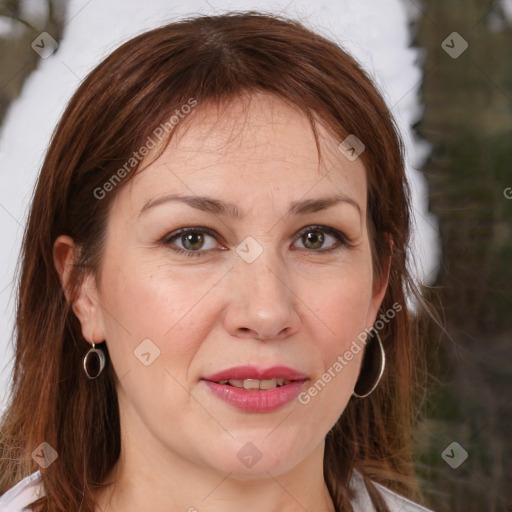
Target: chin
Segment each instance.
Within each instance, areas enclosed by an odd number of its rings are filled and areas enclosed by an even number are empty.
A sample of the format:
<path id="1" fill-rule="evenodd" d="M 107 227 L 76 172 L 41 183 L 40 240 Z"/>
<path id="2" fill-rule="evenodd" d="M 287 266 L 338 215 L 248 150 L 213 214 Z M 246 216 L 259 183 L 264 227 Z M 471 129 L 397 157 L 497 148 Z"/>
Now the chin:
<path id="1" fill-rule="evenodd" d="M 283 442 L 269 441 L 266 430 L 259 439 L 257 436 L 241 436 L 230 446 L 220 450 L 219 457 L 215 460 L 209 461 L 212 466 L 220 472 L 238 480 L 249 480 L 268 479 L 269 475 L 276 476 L 287 472 L 301 461 L 297 457 L 297 451 L 290 439 L 289 444 Z M 207 458 L 211 459 L 211 452 Z"/>

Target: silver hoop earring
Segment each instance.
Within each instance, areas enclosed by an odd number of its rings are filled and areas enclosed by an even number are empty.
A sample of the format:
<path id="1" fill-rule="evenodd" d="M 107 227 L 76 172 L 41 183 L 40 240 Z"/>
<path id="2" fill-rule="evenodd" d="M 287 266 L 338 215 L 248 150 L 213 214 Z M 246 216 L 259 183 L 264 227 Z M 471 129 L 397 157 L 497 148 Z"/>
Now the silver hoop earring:
<path id="1" fill-rule="evenodd" d="M 83 366 L 85 373 L 89 379 L 96 379 L 102 372 L 104 368 L 105 364 L 105 355 L 102 349 L 95 348 L 95 344 L 93 341 L 92 346 L 83 359 Z"/>
<path id="2" fill-rule="evenodd" d="M 363 365 L 360 372 L 360 378 L 363 374 L 363 378 L 358 380 L 355 388 L 353 392 L 353 396 L 360 398 L 364 398 L 368 396 L 375 390 L 379 383 L 384 372 L 385 366 L 385 353 L 381 339 L 378 331 L 374 329 L 373 332 L 375 333 L 378 343 L 380 351 L 380 365 L 377 378 L 375 382 L 371 386 L 369 390 L 365 392 L 368 387 L 368 384 L 363 382 L 365 378 L 364 376 L 367 372 L 367 371 L 363 372 L 363 367 L 366 363 L 363 359 Z M 371 369 L 374 369 L 376 365 L 374 361 L 371 361 L 365 365 L 372 367 Z M 356 389 L 360 383 L 361 380 L 362 388 L 357 394 L 355 389 Z M 366 360 L 367 354 L 367 350 L 364 356 Z M 368 370 L 368 368 L 364 369 Z"/>

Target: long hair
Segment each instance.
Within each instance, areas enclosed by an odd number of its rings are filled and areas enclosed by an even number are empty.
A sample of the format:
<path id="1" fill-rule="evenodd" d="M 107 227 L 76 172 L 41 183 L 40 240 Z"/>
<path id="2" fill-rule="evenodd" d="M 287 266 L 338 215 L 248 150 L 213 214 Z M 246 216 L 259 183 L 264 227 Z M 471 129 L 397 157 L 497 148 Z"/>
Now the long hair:
<path id="1" fill-rule="evenodd" d="M 120 455 L 120 421 L 113 368 L 109 363 L 101 377 L 90 382 L 80 367 L 88 346 L 71 306 L 84 275 L 99 276 L 106 224 L 112 200 L 140 167 L 138 161 L 123 174 L 118 171 L 171 117 L 173 113 L 193 97 L 199 110 L 203 104 L 220 104 L 259 92 L 270 93 L 296 107 L 308 117 L 320 153 L 316 123 L 320 120 L 341 142 L 352 133 L 366 145 L 361 157 L 366 169 L 368 221 L 375 280 L 383 276 L 391 257 L 389 284 L 380 312 L 388 311 L 398 302 L 404 309 L 380 331 L 388 365 L 377 389 L 365 399 L 352 398 L 325 441 L 324 478 L 337 509 L 351 512 L 349 483 L 355 469 L 361 474 L 378 512 L 387 510 L 372 481 L 415 499 L 419 498 L 414 476 L 411 439 L 420 349 L 411 316 L 406 309 L 406 294 L 417 293 L 407 267 L 410 221 L 409 192 L 405 176 L 403 143 L 388 109 L 366 72 L 338 45 L 313 32 L 297 21 L 251 11 L 212 16 L 195 16 L 143 33 L 119 47 L 88 75 L 70 101 L 54 133 L 35 188 L 21 250 L 15 330 L 15 357 L 9 402 L 0 425 L 0 494 L 38 468 L 30 453 L 44 441 L 58 451 L 58 459 L 41 473 L 46 494 L 32 509 L 48 512 L 94 511 L 93 490 L 101 484 Z M 65 297 L 53 259 L 53 242 L 61 234 L 69 235 L 80 249 L 70 277 L 70 297 Z M 109 194 L 99 194 L 112 176 L 122 177 Z M 165 131 L 164 144 L 180 129 L 180 125 Z M 389 236 L 393 241 L 393 250 L 389 250 Z"/>

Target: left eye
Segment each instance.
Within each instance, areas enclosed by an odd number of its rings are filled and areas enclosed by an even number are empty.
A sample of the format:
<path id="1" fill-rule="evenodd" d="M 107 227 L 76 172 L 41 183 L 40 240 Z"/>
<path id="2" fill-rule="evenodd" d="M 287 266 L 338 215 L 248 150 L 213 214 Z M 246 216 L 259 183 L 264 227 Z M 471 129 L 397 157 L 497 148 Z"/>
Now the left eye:
<path id="1" fill-rule="evenodd" d="M 339 246 L 333 247 L 332 242 L 328 249 L 322 248 L 325 242 L 329 238 L 335 242 L 337 241 L 343 245 L 345 242 L 345 237 L 339 232 L 331 228 L 319 226 L 315 227 L 309 227 L 299 233 L 299 240 L 303 241 L 306 249 L 317 249 L 321 248 L 325 251 L 333 250 Z"/>
<path id="2" fill-rule="evenodd" d="M 215 233 L 208 228 L 199 227 L 185 228 L 172 233 L 161 242 L 174 251 L 189 256 L 201 256 L 206 252 L 215 248 L 216 238 Z M 309 226 L 298 233 L 298 241 L 301 241 L 304 247 L 298 249 L 305 250 L 309 250 L 315 252 L 328 252 L 345 247 L 350 246 L 348 239 L 344 234 L 332 228 L 325 226 Z M 324 244 L 330 239 L 332 240 L 326 250 Z M 180 242 L 181 246 L 176 246 L 175 239 Z M 207 242 L 208 238 L 214 239 L 208 244 Z"/>

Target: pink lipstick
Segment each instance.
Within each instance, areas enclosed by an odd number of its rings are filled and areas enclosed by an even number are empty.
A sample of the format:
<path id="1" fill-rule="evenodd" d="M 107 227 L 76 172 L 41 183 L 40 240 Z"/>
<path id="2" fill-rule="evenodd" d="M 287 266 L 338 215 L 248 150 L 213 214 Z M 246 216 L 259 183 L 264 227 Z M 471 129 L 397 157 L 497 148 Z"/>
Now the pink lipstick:
<path id="1" fill-rule="evenodd" d="M 266 412 L 273 411 L 293 401 L 298 395 L 308 379 L 306 375 L 298 371 L 285 366 L 276 366 L 265 369 L 252 366 L 238 366 L 207 376 L 202 379 L 214 395 L 236 408 L 248 412 Z"/>

